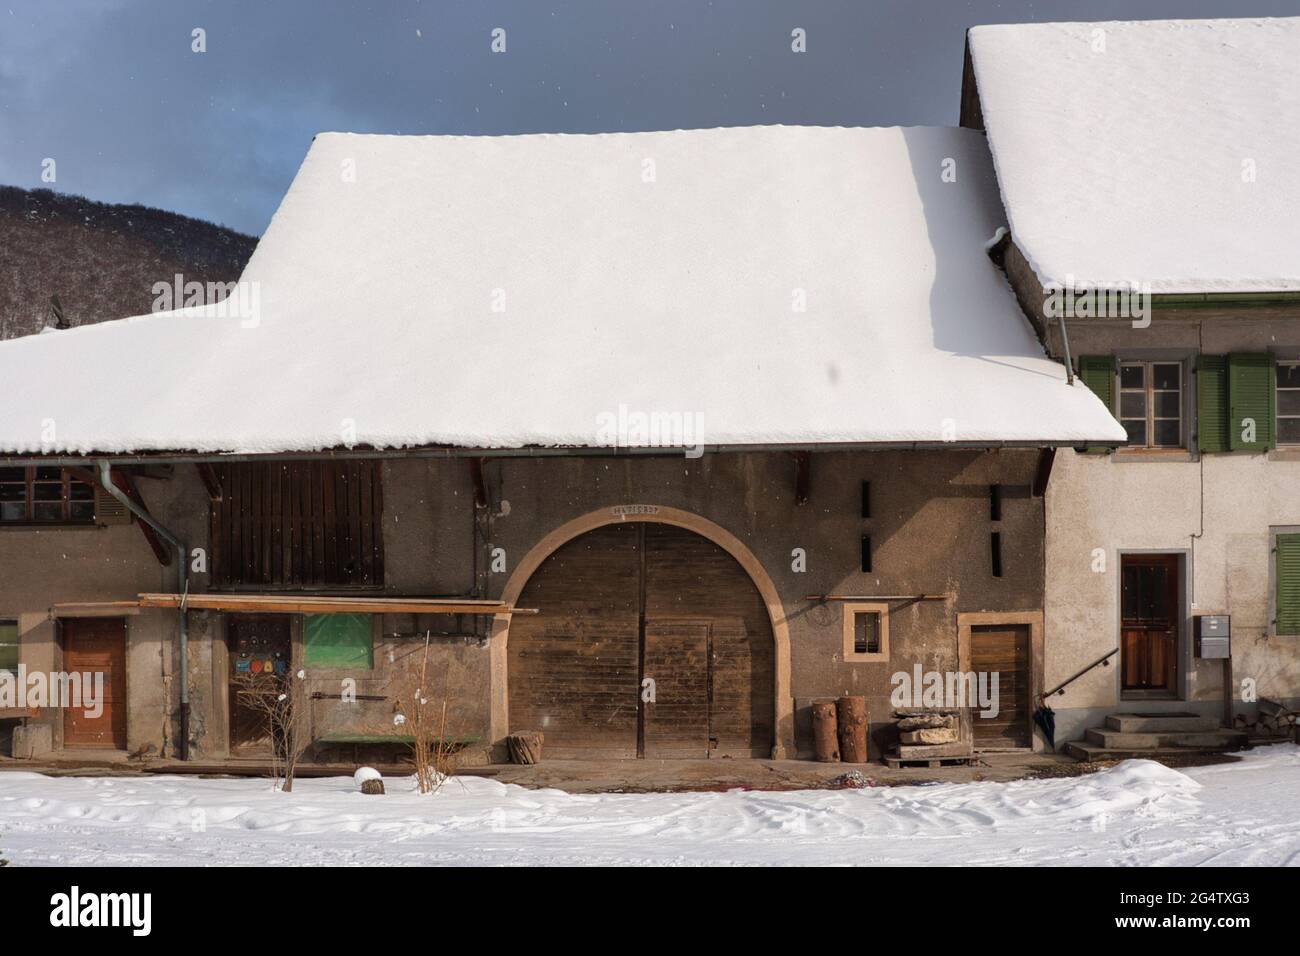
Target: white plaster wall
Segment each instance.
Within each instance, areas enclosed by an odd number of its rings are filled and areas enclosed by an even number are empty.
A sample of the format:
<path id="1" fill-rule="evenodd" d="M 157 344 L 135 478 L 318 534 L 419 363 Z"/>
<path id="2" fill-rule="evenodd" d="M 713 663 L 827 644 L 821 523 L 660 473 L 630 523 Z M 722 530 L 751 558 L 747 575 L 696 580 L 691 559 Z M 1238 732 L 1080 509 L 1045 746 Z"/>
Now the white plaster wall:
<path id="1" fill-rule="evenodd" d="M 1289 701 L 1300 696 L 1300 637 L 1269 637 L 1270 526 L 1300 525 L 1300 463 L 1275 454 L 1224 454 L 1177 462 L 1123 461 L 1122 455 L 1086 455 L 1063 449 L 1058 455 L 1047 497 L 1045 664 L 1047 687 L 1052 687 L 1118 645 L 1118 594 L 1119 554 L 1126 550 L 1188 551 L 1191 565 L 1189 602 L 1191 614 L 1224 613 L 1232 615 L 1235 697 L 1241 697 L 1241 680 L 1253 677 L 1261 696 Z M 1071 721 L 1097 721 L 1097 709 L 1136 709 L 1128 702 L 1121 708 L 1117 658 L 1115 666 L 1095 669 L 1051 701 L 1067 739 L 1078 735 Z M 1204 703 L 1212 714 L 1221 698 L 1221 664 L 1188 658 L 1187 701 Z M 1104 571 L 1094 570 L 1094 548 L 1105 551 Z M 1140 709 L 1161 709 L 1143 702 Z"/>

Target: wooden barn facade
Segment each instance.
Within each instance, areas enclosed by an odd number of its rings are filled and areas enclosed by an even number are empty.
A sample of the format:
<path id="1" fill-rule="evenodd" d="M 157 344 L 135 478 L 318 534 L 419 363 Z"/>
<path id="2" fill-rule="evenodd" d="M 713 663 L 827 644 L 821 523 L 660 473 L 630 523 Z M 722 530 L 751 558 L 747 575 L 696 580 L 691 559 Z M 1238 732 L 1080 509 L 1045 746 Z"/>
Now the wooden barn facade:
<path id="1" fill-rule="evenodd" d="M 1043 684 L 1044 500 L 1057 447 L 1118 444 L 1124 434 L 1092 392 L 1045 355 L 983 245 L 1004 224 L 982 135 L 964 130 L 835 130 L 768 128 L 573 137 L 318 137 L 242 280 L 258 289 L 255 315 L 203 307 L 0 343 L 0 372 L 14 396 L 0 426 L 0 666 L 34 673 L 96 668 L 111 690 L 98 717 L 50 708 L 3 710 L 21 756 L 74 759 L 90 748 L 211 762 L 259 759 L 266 735 L 235 691 L 242 675 L 268 673 L 306 682 L 312 758 L 347 761 L 403 742 L 394 687 L 427 665 L 425 693 L 447 702 L 446 733 L 469 763 L 504 759 L 508 733 L 539 730 L 549 757 L 680 759 L 809 756 L 812 704 L 847 694 L 867 698 L 873 757 L 893 744 L 900 677 L 995 670 L 1001 678 L 994 714 L 962 725 L 978 748 L 1037 747 L 1029 716 Z M 362 177 L 340 183 L 338 166 L 353 158 Z M 48 369 L 77 370 L 55 391 Z"/>

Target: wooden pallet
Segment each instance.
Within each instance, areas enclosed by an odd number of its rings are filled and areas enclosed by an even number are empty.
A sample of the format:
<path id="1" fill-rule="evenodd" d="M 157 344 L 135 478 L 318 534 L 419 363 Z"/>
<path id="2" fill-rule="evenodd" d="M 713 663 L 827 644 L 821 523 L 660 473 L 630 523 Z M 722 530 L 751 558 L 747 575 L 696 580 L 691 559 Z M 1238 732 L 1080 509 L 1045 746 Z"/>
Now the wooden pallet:
<path id="1" fill-rule="evenodd" d="M 938 768 L 946 766 L 968 766 L 974 759 L 974 755 L 970 754 L 928 757 L 911 757 L 903 758 L 887 754 L 884 758 L 886 764 L 892 769 L 925 767 L 932 768 Z"/>

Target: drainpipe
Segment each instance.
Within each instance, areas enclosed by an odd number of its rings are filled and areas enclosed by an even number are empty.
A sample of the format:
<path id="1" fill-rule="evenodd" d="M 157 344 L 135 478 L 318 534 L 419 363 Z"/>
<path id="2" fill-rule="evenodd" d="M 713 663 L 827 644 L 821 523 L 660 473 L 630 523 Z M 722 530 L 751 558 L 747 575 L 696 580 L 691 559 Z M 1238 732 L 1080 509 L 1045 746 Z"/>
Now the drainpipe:
<path id="1" fill-rule="evenodd" d="M 189 699 L 188 676 L 188 631 L 185 599 L 188 593 L 188 552 L 185 544 L 163 526 L 145 510 L 132 501 L 128 495 L 115 485 L 112 479 L 110 462 L 101 459 L 98 463 L 98 473 L 101 486 L 141 521 L 146 524 L 175 550 L 177 557 L 177 593 L 182 596 L 178 614 L 178 641 L 180 684 L 180 758 L 186 762 L 189 758 Z"/>
<path id="2" fill-rule="evenodd" d="M 1072 361 L 1066 325 L 1063 312 L 1058 314 L 1059 329 L 1061 334 L 1064 357 L 1064 362 L 1067 375 L 1067 384 L 1073 385 L 1074 379 L 1074 374 L 1072 368 Z"/>

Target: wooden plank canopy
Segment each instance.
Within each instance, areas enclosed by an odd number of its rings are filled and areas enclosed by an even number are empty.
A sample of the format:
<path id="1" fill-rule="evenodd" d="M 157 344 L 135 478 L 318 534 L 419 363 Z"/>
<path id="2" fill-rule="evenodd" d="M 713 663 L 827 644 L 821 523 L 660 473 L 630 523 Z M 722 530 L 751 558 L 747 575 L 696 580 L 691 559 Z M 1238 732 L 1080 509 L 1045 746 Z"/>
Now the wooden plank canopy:
<path id="1" fill-rule="evenodd" d="M 492 615 L 505 613 L 524 614 L 536 613 L 535 609 L 514 608 L 500 601 L 456 598 L 407 598 L 318 596 L 308 595 L 191 593 L 183 598 L 188 609 L 290 614 L 369 613 L 456 614 Z M 179 608 L 183 596 L 171 593 L 143 593 L 138 596 L 138 606 L 144 608 Z"/>

